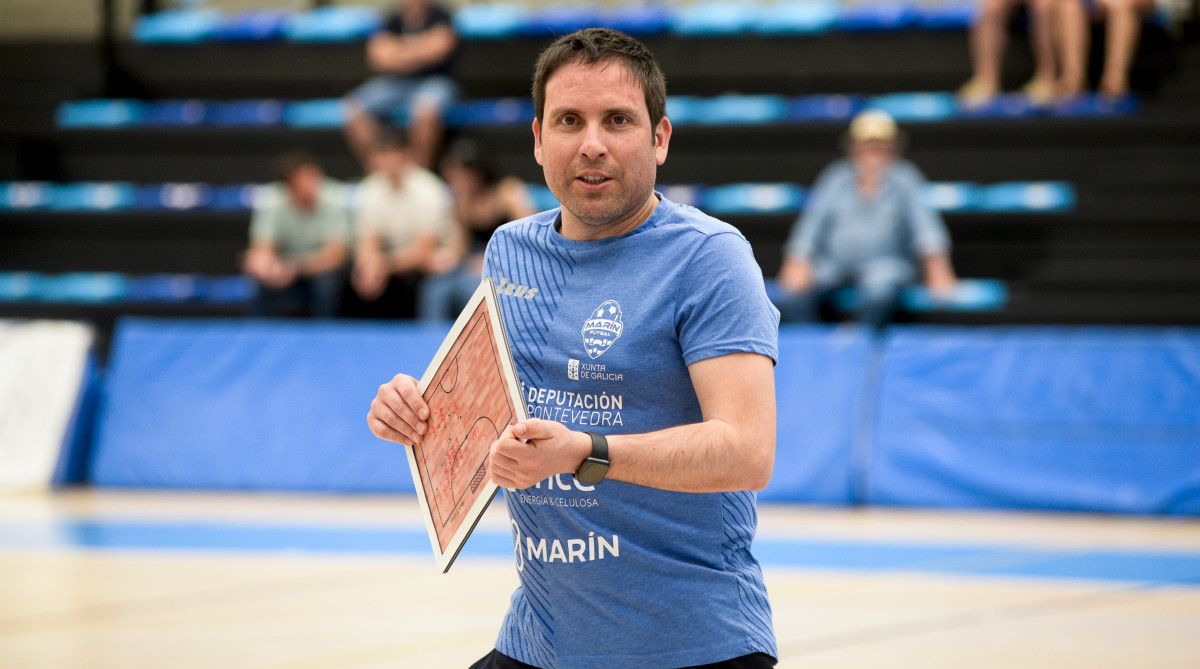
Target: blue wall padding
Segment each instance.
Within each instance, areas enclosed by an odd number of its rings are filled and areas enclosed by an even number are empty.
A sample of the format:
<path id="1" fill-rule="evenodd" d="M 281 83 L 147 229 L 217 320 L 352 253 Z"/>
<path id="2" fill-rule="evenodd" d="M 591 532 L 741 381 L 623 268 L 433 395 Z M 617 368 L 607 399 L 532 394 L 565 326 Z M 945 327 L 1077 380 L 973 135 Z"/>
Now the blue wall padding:
<path id="1" fill-rule="evenodd" d="M 365 417 L 378 386 L 402 369 L 420 375 L 435 351 L 443 333 L 414 326 L 291 323 L 146 321 L 122 320 L 116 332 L 91 469 L 91 481 L 100 486 L 365 492 L 413 490 L 403 447 L 381 441 L 368 432 Z"/>
<path id="2" fill-rule="evenodd" d="M 943 507 L 1029 508 L 1083 511 L 1181 514 L 1200 514 L 1200 332 L 1193 330 L 1046 329 L 948 330 L 916 328 L 894 331 L 887 339 L 869 476 L 870 502 Z"/>
<path id="3" fill-rule="evenodd" d="M 852 499 L 852 463 L 858 422 L 862 413 L 873 346 L 866 332 L 849 330 L 831 331 L 824 327 L 784 326 L 780 338 L 780 363 L 776 368 L 777 417 L 777 442 L 776 465 L 770 484 L 759 496 L 763 500 L 847 505 Z"/>

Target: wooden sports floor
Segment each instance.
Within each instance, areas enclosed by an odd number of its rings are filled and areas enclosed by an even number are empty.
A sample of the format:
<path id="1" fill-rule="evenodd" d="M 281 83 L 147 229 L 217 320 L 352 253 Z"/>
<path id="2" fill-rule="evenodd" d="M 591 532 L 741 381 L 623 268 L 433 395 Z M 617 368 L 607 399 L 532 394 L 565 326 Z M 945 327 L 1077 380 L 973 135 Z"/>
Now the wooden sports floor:
<path id="1" fill-rule="evenodd" d="M 0 493 L 0 668 L 120 668 L 325 669 L 465 666 L 490 649 L 516 579 L 503 505 L 495 504 L 449 575 L 437 574 L 412 497 L 309 497 L 79 491 Z M 765 566 L 783 667 L 1055 667 L 1200 667 L 1200 522 L 1163 519 L 763 506 L 757 548 Z"/>

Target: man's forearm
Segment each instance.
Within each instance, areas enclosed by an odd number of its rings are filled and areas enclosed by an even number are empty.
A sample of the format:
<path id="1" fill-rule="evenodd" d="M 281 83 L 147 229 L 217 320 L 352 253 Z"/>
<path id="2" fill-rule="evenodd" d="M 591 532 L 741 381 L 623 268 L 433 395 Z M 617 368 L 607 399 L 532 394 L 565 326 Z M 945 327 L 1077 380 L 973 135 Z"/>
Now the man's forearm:
<path id="1" fill-rule="evenodd" d="M 723 420 L 711 419 L 703 422 L 684 425 L 644 434 L 608 436 L 611 465 L 607 478 L 655 488 L 687 492 L 716 492 L 763 489 L 769 481 L 774 461 L 774 426 L 748 433 Z"/>
<path id="2" fill-rule="evenodd" d="M 332 271 L 339 268 L 346 261 L 346 245 L 338 243 L 339 244 L 328 244 L 320 250 L 304 258 L 298 265 L 298 273 L 305 276 L 312 276 Z"/>

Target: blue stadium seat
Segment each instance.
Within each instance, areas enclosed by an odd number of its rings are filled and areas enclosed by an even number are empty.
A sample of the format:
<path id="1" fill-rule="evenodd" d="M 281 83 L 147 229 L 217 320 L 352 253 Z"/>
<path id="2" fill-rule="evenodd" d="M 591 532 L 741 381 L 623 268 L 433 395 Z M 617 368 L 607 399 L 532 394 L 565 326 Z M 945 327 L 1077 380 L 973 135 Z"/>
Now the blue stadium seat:
<path id="1" fill-rule="evenodd" d="M 62 184 L 51 187 L 48 205 L 51 210 L 68 211 L 102 211 L 132 208 L 137 202 L 137 190 L 132 184 L 114 182 L 112 183 L 78 183 Z"/>
<path id="2" fill-rule="evenodd" d="M 913 5 L 898 1 L 875 1 L 842 8 L 837 24 L 841 30 L 849 32 L 878 32 L 903 30 L 914 26 L 920 21 L 920 15 Z"/>
<path id="3" fill-rule="evenodd" d="M 39 301 L 58 303 L 108 303 L 122 300 L 128 295 L 128 278 L 122 275 L 113 273 L 71 273 L 55 276 L 43 276 L 41 280 L 35 283 L 36 289 L 32 299 Z"/>
<path id="4" fill-rule="evenodd" d="M 676 10 L 673 21 L 673 31 L 680 35 L 703 36 L 725 36 L 741 34 L 750 30 L 756 25 L 759 19 L 759 8 L 753 3 L 730 1 L 713 1 L 681 6 Z"/>
<path id="5" fill-rule="evenodd" d="M 447 124 L 453 126 L 490 126 L 520 124 L 528 124 L 534 119 L 534 106 L 531 100 L 523 97 L 519 98 L 506 98 L 469 101 L 456 104 L 449 109 L 446 115 Z"/>
<path id="6" fill-rule="evenodd" d="M 109 99 L 96 99 L 61 103 L 57 109 L 56 120 L 59 127 L 67 128 L 78 127 L 117 127 L 135 125 L 143 121 L 145 113 L 145 104 L 135 100 Z"/>
<path id="7" fill-rule="evenodd" d="M 283 35 L 284 26 L 292 13 L 287 11 L 268 9 L 248 11 L 223 19 L 212 33 L 211 39 L 218 41 L 235 42 L 265 42 L 277 40 Z"/>
<path id="8" fill-rule="evenodd" d="M 1111 100 L 1103 96 L 1092 93 L 1087 93 L 1050 107 L 1048 111 L 1050 115 L 1071 117 L 1076 116 L 1122 116 L 1136 113 L 1140 108 L 1140 100 L 1134 95 L 1130 94 L 1116 100 Z"/>
<path id="9" fill-rule="evenodd" d="M 254 185 L 230 185 L 215 188 L 211 205 L 212 209 L 230 211 L 252 209 L 260 186 Z"/>
<path id="10" fill-rule="evenodd" d="M 197 280 L 197 298 L 205 302 L 215 304 L 243 304 L 248 302 L 253 298 L 255 291 L 254 283 L 247 277 L 240 275 L 236 276 L 216 277 L 202 277 Z"/>
<path id="11" fill-rule="evenodd" d="M 701 204 L 703 196 L 704 188 L 699 186 L 687 185 L 660 185 L 656 188 L 667 198 L 677 203 L 699 208 Z"/>
<path id="12" fill-rule="evenodd" d="M 211 186 L 195 183 L 167 183 L 154 185 L 145 185 L 137 188 L 137 208 L 148 210 L 187 210 L 208 208 L 212 205 L 215 197 L 215 191 Z"/>
<path id="13" fill-rule="evenodd" d="M 308 128 L 342 127 L 345 117 L 342 99 L 319 99 L 287 103 L 284 109 L 283 116 L 284 123 L 290 126 Z"/>
<path id="14" fill-rule="evenodd" d="M 133 40 L 141 43 L 164 44 L 185 44 L 202 42 L 210 38 L 221 24 L 222 16 L 219 11 L 207 9 L 186 9 L 165 11 L 150 15 L 139 17 L 132 28 Z"/>
<path id="15" fill-rule="evenodd" d="M 214 102 L 208 104 L 207 121 L 212 124 L 222 126 L 268 126 L 280 124 L 283 118 L 283 105 L 277 100 L 241 100 L 240 101 Z"/>
<path id="16" fill-rule="evenodd" d="M 666 98 L 666 113 L 673 125 L 683 125 L 695 123 L 701 118 L 704 112 L 705 99 L 694 96 L 671 95 Z"/>
<path id="17" fill-rule="evenodd" d="M 199 298 L 198 277 L 194 275 L 180 274 L 157 274 L 134 277 L 129 280 L 126 299 L 131 302 L 142 302 L 165 303 L 193 301 Z"/>
<path id="18" fill-rule="evenodd" d="M 36 209 L 48 206 L 51 199 L 52 185 L 41 182 L 0 182 L 0 210 L 19 210 Z"/>
<path id="19" fill-rule="evenodd" d="M 166 100 L 146 103 L 143 112 L 140 123 L 144 125 L 157 126 L 191 126 L 205 123 L 207 112 L 207 107 L 205 103 L 199 100 Z"/>
<path id="20" fill-rule="evenodd" d="M 991 212 L 1025 211 L 1030 212 L 1059 212 L 1073 210 L 1077 199 L 1073 186 L 1064 182 L 1013 182 L 981 187 L 978 201 L 980 210 Z"/>
<path id="21" fill-rule="evenodd" d="M 550 4 L 531 11 L 517 29 L 517 33 L 524 36 L 550 38 L 568 34 L 577 30 L 598 25 L 601 21 L 601 15 L 593 5 L 582 3 Z"/>
<path id="22" fill-rule="evenodd" d="M 974 184 L 967 182 L 939 182 L 929 184 L 925 192 L 925 201 L 928 206 L 936 210 L 947 212 L 958 212 L 974 210 L 978 205 L 980 197 L 980 188 Z"/>
<path id="23" fill-rule="evenodd" d="M 606 10 L 602 10 L 600 21 L 602 25 L 636 36 L 648 36 L 662 34 L 670 30 L 674 19 L 674 12 L 668 5 L 659 3 L 642 3 L 638 2 L 618 5 Z"/>
<path id="24" fill-rule="evenodd" d="M 41 275 L 28 272 L 0 272 L 0 302 L 21 302 L 34 299 L 39 292 L 38 285 L 41 279 Z"/>
<path id="25" fill-rule="evenodd" d="M 857 96 L 835 95 L 809 95 L 795 98 L 789 103 L 787 114 L 788 120 L 799 121 L 846 121 L 860 110 L 863 104 L 863 99 Z"/>
<path id="26" fill-rule="evenodd" d="M 867 107 L 885 111 L 898 121 L 906 122 L 923 122 L 943 120 L 954 117 L 958 110 L 958 105 L 953 93 L 898 93 L 873 97 L 866 103 Z"/>
<path id="27" fill-rule="evenodd" d="M 703 211 L 716 215 L 740 214 L 793 213 L 802 208 L 805 197 L 805 189 L 792 184 L 782 183 L 771 184 L 733 184 L 706 188 L 701 197 Z"/>
<path id="28" fill-rule="evenodd" d="M 763 7 L 752 29 L 760 33 L 778 35 L 804 35 L 825 33 L 835 26 L 839 16 L 839 4 L 833 0 L 786 0 Z"/>
<path id="29" fill-rule="evenodd" d="M 982 118 L 1016 118 L 1037 116 L 1041 114 L 1042 110 L 1034 106 L 1026 95 L 1019 93 L 1010 93 L 995 96 L 990 100 L 982 104 L 970 107 L 959 106 L 958 113 L 964 117 Z"/>
<path id="30" fill-rule="evenodd" d="M 535 209 L 539 211 L 543 211 L 553 209 L 561 206 L 547 186 L 529 184 L 527 189 Z"/>
<path id="31" fill-rule="evenodd" d="M 484 4 L 482 5 L 468 5 L 461 8 L 455 13 L 454 20 L 455 29 L 463 39 L 500 39 L 516 35 L 528 16 L 528 9 L 518 4 Z"/>
<path id="32" fill-rule="evenodd" d="M 978 13 L 978 3 L 956 1 L 945 4 L 918 5 L 916 9 L 920 27 L 929 30 L 939 30 L 956 31 L 968 29 L 975 19 Z"/>
<path id="33" fill-rule="evenodd" d="M 695 122 L 703 124 L 755 124 L 774 123 L 786 120 L 788 113 L 788 102 L 784 97 L 773 95 L 749 95 L 727 94 L 705 100 L 701 103 L 702 110 Z"/>
<path id="34" fill-rule="evenodd" d="M 937 296 L 923 286 L 910 286 L 901 293 L 901 304 L 904 309 L 914 312 L 945 311 L 973 312 L 996 311 L 1003 309 L 1008 301 L 1008 292 L 1004 281 L 992 279 L 960 279 L 952 293 L 945 297 Z"/>
<path id="35" fill-rule="evenodd" d="M 376 8 L 361 6 L 331 6 L 317 8 L 310 11 L 291 15 L 287 20 L 283 28 L 283 36 L 289 40 L 301 42 L 328 42 L 347 41 L 364 39 L 378 30 L 383 22 Z"/>

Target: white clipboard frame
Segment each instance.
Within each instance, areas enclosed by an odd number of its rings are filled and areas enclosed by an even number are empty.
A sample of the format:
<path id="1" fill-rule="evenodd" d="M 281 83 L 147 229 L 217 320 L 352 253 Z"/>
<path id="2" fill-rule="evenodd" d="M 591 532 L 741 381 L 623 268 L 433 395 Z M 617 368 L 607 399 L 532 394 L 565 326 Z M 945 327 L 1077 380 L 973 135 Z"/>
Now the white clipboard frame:
<path id="1" fill-rule="evenodd" d="M 527 419 L 527 411 L 521 396 L 520 387 L 494 285 L 486 275 L 458 317 L 419 381 L 419 390 L 423 397 L 437 372 L 482 303 L 489 321 L 504 387 L 513 409 L 513 423 Z M 467 513 L 454 532 L 444 552 L 441 547 L 417 459 L 416 448 L 410 446 L 405 448 L 415 489 L 436 562 L 442 574 L 448 571 L 500 487 L 488 478 L 480 488 Z"/>

